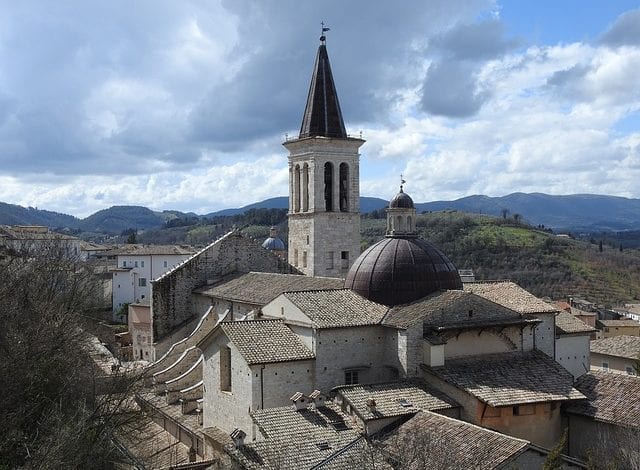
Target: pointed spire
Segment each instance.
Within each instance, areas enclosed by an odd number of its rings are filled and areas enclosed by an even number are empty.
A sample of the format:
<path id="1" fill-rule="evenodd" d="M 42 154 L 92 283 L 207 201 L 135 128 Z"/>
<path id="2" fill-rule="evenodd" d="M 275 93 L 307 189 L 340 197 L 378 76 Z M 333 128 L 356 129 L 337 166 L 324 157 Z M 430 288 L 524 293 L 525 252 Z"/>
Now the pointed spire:
<path id="1" fill-rule="evenodd" d="M 347 135 L 330 66 L 324 35 L 323 34 L 317 54 L 306 106 L 301 127 L 299 138 L 320 136 L 346 139 Z"/>

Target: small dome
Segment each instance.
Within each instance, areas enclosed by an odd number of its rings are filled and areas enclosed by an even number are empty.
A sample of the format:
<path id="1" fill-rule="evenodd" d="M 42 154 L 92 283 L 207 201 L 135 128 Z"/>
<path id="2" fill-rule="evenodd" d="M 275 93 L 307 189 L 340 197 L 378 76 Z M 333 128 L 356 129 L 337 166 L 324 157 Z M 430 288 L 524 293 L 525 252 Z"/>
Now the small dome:
<path id="1" fill-rule="evenodd" d="M 399 192 L 392 199 L 389 204 L 389 208 L 407 208 L 411 209 L 414 208 L 414 203 L 411 197 L 407 194 L 403 192 L 402 185 Z"/>
<path id="2" fill-rule="evenodd" d="M 283 242 L 280 238 L 274 237 L 269 237 L 263 242 L 262 247 L 268 250 L 275 251 L 281 251 L 285 250 L 285 247 Z"/>
<path id="3" fill-rule="evenodd" d="M 429 243 L 418 238 L 385 238 L 372 246 L 358 257 L 348 272 L 344 285 L 367 299 L 389 306 L 412 302 L 439 290 L 462 289 L 462 283 L 456 268 L 441 250 Z"/>

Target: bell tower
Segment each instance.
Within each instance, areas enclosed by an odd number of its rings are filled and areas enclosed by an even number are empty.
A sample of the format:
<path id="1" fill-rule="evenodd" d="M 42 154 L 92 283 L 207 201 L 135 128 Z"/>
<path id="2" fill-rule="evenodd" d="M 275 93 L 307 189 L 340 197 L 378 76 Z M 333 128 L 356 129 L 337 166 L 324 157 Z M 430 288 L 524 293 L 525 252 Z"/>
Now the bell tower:
<path id="1" fill-rule="evenodd" d="M 324 33 L 328 29 L 323 27 L 323 33 L 316 57 L 308 96 L 299 136 L 282 143 L 289 152 L 289 164 L 288 261 L 307 275 L 337 277 L 345 277 L 350 266 L 360 253 L 359 172 L 359 148 L 366 141 L 347 135 L 330 66 Z"/>

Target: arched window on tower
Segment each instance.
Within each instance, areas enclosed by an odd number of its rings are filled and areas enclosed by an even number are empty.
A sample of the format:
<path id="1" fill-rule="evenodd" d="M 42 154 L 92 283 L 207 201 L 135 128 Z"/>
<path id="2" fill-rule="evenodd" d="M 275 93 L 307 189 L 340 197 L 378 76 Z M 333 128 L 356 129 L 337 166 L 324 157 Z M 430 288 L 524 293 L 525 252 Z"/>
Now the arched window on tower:
<path id="1" fill-rule="evenodd" d="M 302 208 L 303 212 L 307 212 L 309 209 L 309 166 L 306 162 L 303 167 L 302 178 Z"/>
<path id="2" fill-rule="evenodd" d="M 345 163 L 341 163 L 339 169 L 339 179 L 340 183 L 339 190 L 339 196 L 340 212 L 348 212 L 349 208 L 348 199 L 349 189 L 348 185 L 349 181 L 349 166 Z"/>
<path id="3" fill-rule="evenodd" d="M 395 230 L 401 232 L 403 231 L 403 223 L 402 218 L 401 216 L 397 216 L 396 219 L 396 225 Z"/>
<path id="4" fill-rule="evenodd" d="M 333 211 L 333 165 L 330 161 L 324 164 L 324 187 L 325 209 L 327 211 Z"/>
<path id="5" fill-rule="evenodd" d="M 407 216 L 407 229 L 405 229 L 409 232 L 413 232 L 414 230 L 412 224 L 412 218 L 411 216 Z"/>
<path id="6" fill-rule="evenodd" d="M 300 166 L 296 164 L 294 172 L 294 212 L 300 212 Z"/>

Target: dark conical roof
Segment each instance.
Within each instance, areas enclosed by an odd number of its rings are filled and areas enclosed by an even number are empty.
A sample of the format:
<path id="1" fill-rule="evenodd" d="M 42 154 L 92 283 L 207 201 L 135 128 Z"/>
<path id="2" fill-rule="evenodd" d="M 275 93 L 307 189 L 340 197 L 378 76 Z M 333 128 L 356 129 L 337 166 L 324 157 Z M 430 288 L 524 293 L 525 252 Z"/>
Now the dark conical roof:
<path id="1" fill-rule="evenodd" d="M 347 135 L 330 66 L 326 45 L 321 43 L 318 50 L 307 101 L 300 132 L 299 138 L 319 136 L 338 138 L 347 138 Z"/>
<path id="2" fill-rule="evenodd" d="M 410 238 L 388 237 L 373 245 L 358 257 L 348 272 L 344 285 L 367 299 L 389 306 L 412 302 L 439 290 L 462 289 L 462 283 L 456 268 L 446 256 L 435 246 L 418 238 Z"/>

